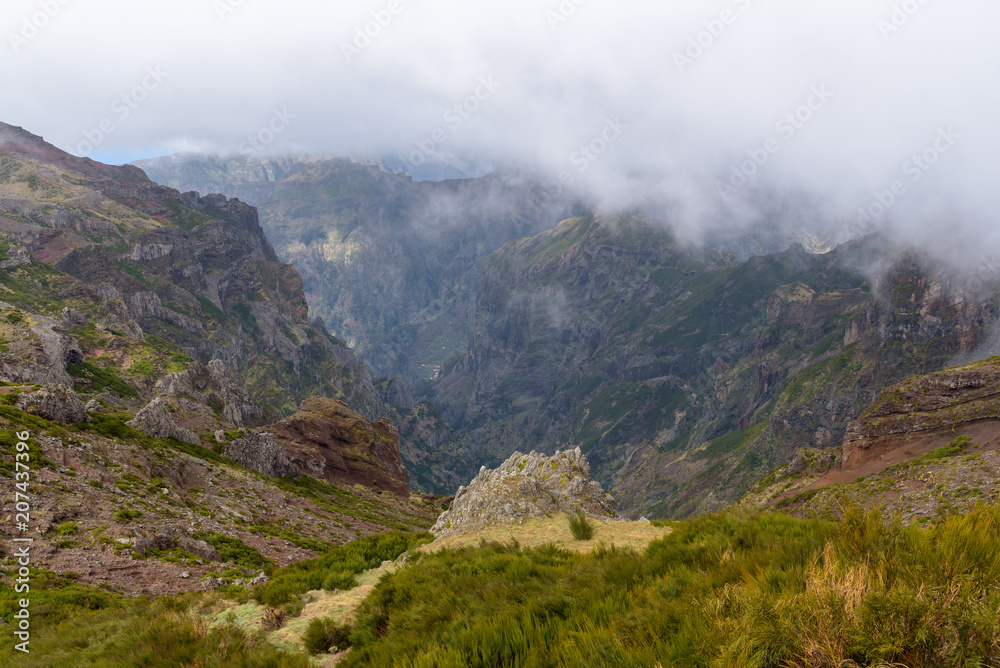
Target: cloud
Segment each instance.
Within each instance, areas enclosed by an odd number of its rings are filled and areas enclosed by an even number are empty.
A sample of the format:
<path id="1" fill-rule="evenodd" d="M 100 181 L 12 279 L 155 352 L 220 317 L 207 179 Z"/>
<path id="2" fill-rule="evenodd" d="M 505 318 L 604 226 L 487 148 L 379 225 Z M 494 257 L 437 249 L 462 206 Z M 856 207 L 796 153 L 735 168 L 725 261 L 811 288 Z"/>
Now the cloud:
<path id="1" fill-rule="evenodd" d="M 531 163 L 565 175 L 608 207 L 641 205 L 691 229 L 761 216 L 761 203 L 792 195 L 816 203 L 809 211 L 846 229 L 898 179 L 908 187 L 876 222 L 930 244 L 961 234 L 980 245 L 997 243 L 992 223 L 1000 99 L 993 81 L 1000 62 L 1000 5 L 982 0 L 677 0 L 661 3 L 633 0 L 522 0 L 478 4 L 453 0 L 405 0 L 327 3 L 309 0 L 8 0 L 0 11 L 0 118 L 24 127 L 75 153 L 93 143 L 92 156 L 154 155 L 184 149 L 234 152 L 266 131 L 277 110 L 287 110 L 295 118 L 266 144 L 266 150 L 411 156 L 431 136 L 437 153 L 478 161 Z M 908 181 L 905 165 L 950 128 L 959 140 L 915 181 Z M 149 67 L 170 73 L 162 82 L 122 114 L 120 100 L 142 85 Z M 752 176 L 724 197 L 717 191 L 745 165 Z M 476 96 L 484 76 L 498 83 L 494 94 Z M 611 142 L 602 136 L 609 122 L 627 127 Z M 773 144 L 767 161 L 755 170 L 745 164 Z M 809 106 L 817 87 L 832 93 L 817 109 Z M 778 124 L 792 115 L 794 134 Z"/>

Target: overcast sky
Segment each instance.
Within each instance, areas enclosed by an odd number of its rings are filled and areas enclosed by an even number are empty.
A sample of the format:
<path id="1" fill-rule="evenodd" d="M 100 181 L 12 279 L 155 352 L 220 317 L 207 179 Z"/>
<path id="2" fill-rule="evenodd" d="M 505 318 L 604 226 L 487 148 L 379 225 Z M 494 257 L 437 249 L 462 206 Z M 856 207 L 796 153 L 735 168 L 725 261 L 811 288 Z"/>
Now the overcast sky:
<path id="1" fill-rule="evenodd" d="M 535 162 L 597 193 L 608 205 L 621 206 L 637 198 L 676 198 L 692 222 L 722 201 L 737 202 L 753 189 L 774 188 L 820 197 L 837 216 L 859 218 L 857 208 L 904 222 L 911 234 L 995 240 L 1000 56 L 1000 4 L 993 0 L 623 0 L 387 1 L 230 0 L 5 0 L 0 11 L 0 120 L 27 128 L 68 151 L 115 163 L 178 151 L 396 153 L 415 163 L 450 153 L 473 160 Z"/>

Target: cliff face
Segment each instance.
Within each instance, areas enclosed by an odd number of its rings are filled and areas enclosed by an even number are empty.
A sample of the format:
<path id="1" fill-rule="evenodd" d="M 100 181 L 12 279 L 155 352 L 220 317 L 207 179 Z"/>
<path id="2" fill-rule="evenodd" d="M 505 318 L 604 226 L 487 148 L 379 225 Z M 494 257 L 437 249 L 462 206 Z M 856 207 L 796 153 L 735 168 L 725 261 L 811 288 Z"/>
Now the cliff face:
<path id="1" fill-rule="evenodd" d="M 537 176 L 507 172 L 464 181 L 415 182 L 405 175 L 388 172 L 380 164 L 362 164 L 343 159 L 290 158 L 282 160 L 179 156 L 139 162 L 161 181 L 177 187 L 250 195 L 258 206 L 264 228 L 281 258 L 295 265 L 303 277 L 311 310 L 383 377 L 402 376 L 422 400 L 421 382 L 436 376 L 448 359 L 464 353 L 473 323 L 480 264 L 492 252 L 509 241 L 545 230 L 570 212 L 574 205 L 567 194 L 553 195 Z"/>
<path id="2" fill-rule="evenodd" d="M 246 385 L 254 402 L 261 406 L 261 421 L 294 412 L 298 401 L 315 394 L 341 397 L 357 410 L 375 418 L 383 409 L 368 371 L 343 344 L 309 322 L 303 283 L 295 269 L 279 262 L 259 223 L 254 207 L 218 195 L 200 196 L 153 184 L 137 167 L 114 167 L 70 156 L 23 130 L 0 124 L 0 230 L 6 256 L 2 280 L 7 287 L 7 301 L 43 315 L 58 316 L 62 306 L 74 308 L 80 317 L 68 327 L 86 329 L 102 322 L 116 331 L 132 325 L 147 342 L 164 341 L 204 364 L 214 359 L 223 361 L 234 377 Z M 106 357 L 102 340 L 83 353 L 88 357 Z"/>
<path id="3" fill-rule="evenodd" d="M 945 269 L 892 248 L 876 237 L 856 242 L 824 255 L 810 255 L 799 249 L 737 263 L 723 254 L 679 244 L 666 229 L 626 217 L 590 216 L 565 222 L 551 232 L 505 246 L 484 263 L 475 329 L 466 358 L 449 369 L 435 387 L 445 417 L 470 434 L 472 462 L 499 462 L 513 449 L 579 447 L 588 455 L 598 480 L 610 485 L 624 512 L 681 515 L 713 509 L 732 501 L 775 466 L 789 461 L 800 447 L 826 448 L 840 444 L 848 427 L 883 389 L 909 376 L 942 368 L 953 354 L 970 351 L 983 341 L 996 313 L 995 305 L 967 299 Z M 889 256 L 874 292 L 866 281 L 877 259 Z"/>

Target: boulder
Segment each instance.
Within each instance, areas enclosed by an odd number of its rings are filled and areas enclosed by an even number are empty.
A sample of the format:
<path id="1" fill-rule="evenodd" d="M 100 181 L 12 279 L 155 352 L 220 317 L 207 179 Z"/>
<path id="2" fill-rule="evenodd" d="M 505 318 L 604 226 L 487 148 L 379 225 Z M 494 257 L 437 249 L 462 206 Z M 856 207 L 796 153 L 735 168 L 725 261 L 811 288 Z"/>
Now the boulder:
<path id="1" fill-rule="evenodd" d="M 151 401 L 136 414 L 134 418 L 126 423 L 155 438 L 175 438 L 181 441 L 193 444 L 200 444 L 200 438 L 189 430 L 178 426 L 173 420 L 168 400 L 161 394 Z"/>
<path id="2" fill-rule="evenodd" d="M 277 477 L 291 476 L 296 477 L 300 474 L 298 468 L 287 458 L 283 449 L 276 440 L 274 435 L 270 433 L 251 433 L 248 437 L 235 440 L 226 447 L 224 454 L 238 463 L 248 468 L 268 476 Z"/>
<path id="3" fill-rule="evenodd" d="M 89 422 L 89 417 L 85 406 L 73 390 L 63 384 L 52 384 L 44 387 L 38 391 L 22 394 L 18 397 L 17 406 L 20 410 L 43 418 L 50 421 L 68 423 Z"/>
<path id="4" fill-rule="evenodd" d="M 617 512 L 614 498 L 604 492 L 600 484 L 589 479 L 590 469 L 587 459 L 578 448 L 548 456 L 534 452 L 526 455 L 517 451 L 496 470 L 481 469 L 480 474 L 466 487 L 460 487 L 449 509 L 442 514 L 430 531 L 440 538 L 471 530 L 523 521 L 530 517 L 541 517 L 560 513 L 575 514 L 580 512 L 597 517 L 621 519 Z"/>

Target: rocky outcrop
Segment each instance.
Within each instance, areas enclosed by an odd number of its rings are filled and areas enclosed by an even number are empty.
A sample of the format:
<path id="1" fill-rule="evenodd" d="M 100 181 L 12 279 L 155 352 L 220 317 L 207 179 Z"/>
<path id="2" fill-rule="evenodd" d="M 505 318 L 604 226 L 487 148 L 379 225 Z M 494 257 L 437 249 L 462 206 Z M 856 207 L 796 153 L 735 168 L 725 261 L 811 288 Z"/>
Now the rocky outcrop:
<path id="1" fill-rule="evenodd" d="M 237 426 L 243 426 L 245 422 L 253 422 L 259 420 L 263 413 L 260 407 L 251 400 L 247 389 L 233 381 L 226 372 L 226 364 L 220 360 L 211 360 L 206 366 L 195 362 L 186 371 L 167 374 L 156 383 L 155 389 L 156 393 L 166 393 L 177 396 L 182 396 L 206 406 L 218 408 L 225 420 Z"/>
<path id="2" fill-rule="evenodd" d="M 224 454 L 238 463 L 248 468 L 272 477 L 299 476 L 299 471 L 295 465 L 288 460 L 282 447 L 277 442 L 274 435 L 270 433 L 258 433 L 254 432 L 245 438 L 238 439 L 227 445 Z"/>
<path id="3" fill-rule="evenodd" d="M 19 395 L 16 406 L 25 412 L 56 422 L 69 423 L 90 422 L 85 406 L 73 390 L 64 385 L 58 384 L 44 386 L 41 390 Z"/>
<path id="4" fill-rule="evenodd" d="M 302 473 L 333 483 L 348 485 L 360 484 L 378 491 L 389 491 L 404 497 L 409 495 L 408 477 L 400 456 L 397 428 L 389 420 L 373 422 L 352 411 L 342 402 L 332 399 L 315 397 L 304 401 L 295 415 L 267 427 L 284 450 L 288 458 Z"/>
<path id="5" fill-rule="evenodd" d="M 599 482 L 590 480 L 590 468 L 587 459 L 578 448 L 548 456 L 533 452 L 527 455 L 516 452 L 496 470 L 481 469 L 479 474 L 468 486 L 459 489 L 449 510 L 445 511 L 431 530 L 439 538 L 485 527 L 523 521 L 527 518 L 579 512 L 598 517 L 618 518 L 614 498 L 604 492 Z"/>
<path id="6" fill-rule="evenodd" d="M 942 431 L 942 438 L 947 440 L 977 424 L 989 421 L 1000 421 L 1000 357 L 987 360 L 911 379 L 882 391 L 871 407 L 857 421 L 850 423 L 844 441 L 843 469 L 852 468 L 883 455 L 924 434 Z"/>
<path id="7" fill-rule="evenodd" d="M 126 423 L 155 438 L 175 438 L 181 441 L 193 444 L 200 444 L 200 438 L 188 429 L 179 426 L 173 421 L 170 398 L 166 395 L 159 395 L 137 412 L 134 418 Z"/>

